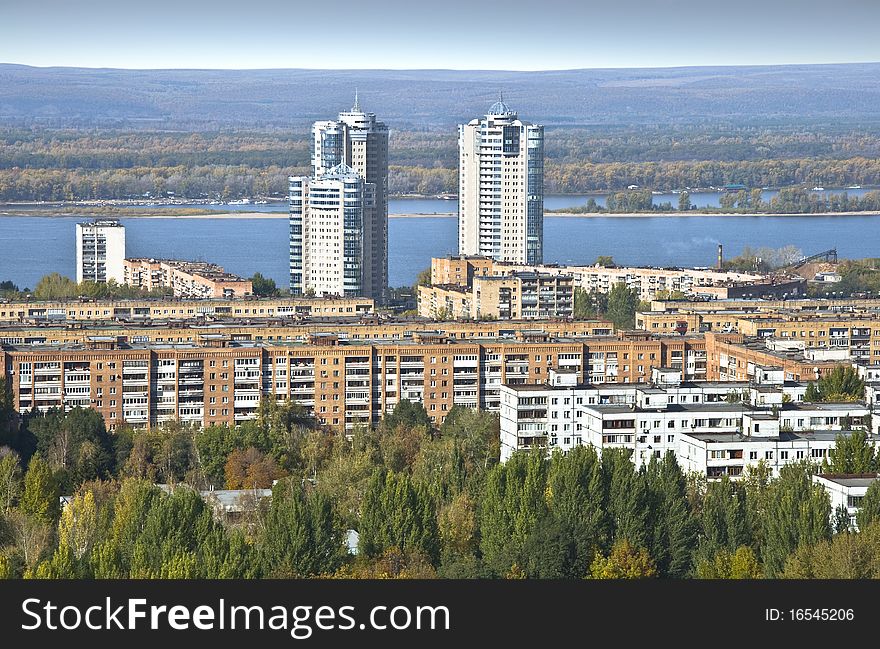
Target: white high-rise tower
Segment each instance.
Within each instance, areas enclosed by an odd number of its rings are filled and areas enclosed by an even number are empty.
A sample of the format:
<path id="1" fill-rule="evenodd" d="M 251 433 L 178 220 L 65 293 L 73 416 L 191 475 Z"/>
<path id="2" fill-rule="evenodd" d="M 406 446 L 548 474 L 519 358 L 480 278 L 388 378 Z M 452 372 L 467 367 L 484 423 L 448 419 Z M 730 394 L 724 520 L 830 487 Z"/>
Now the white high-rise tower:
<path id="1" fill-rule="evenodd" d="M 488 256 L 497 260 L 528 264 L 540 264 L 543 260 L 543 163 L 544 133 L 543 126 L 522 121 L 503 101 L 503 97 L 492 106 L 486 116 L 459 126 L 459 254 Z"/>
<path id="2" fill-rule="evenodd" d="M 341 164 L 347 165 L 362 177 L 367 186 L 363 216 L 363 257 L 361 294 L 382 302 L 388 283 L 388 149 L 389 131 L 385 124 L 376 120 L 375 114 L 362 112 L 356 93 L 354 105 L 350 111 L 340 113 L 337 120 L 315 122 L 312 129 L 314 147 L 312 157 L 313 177 L 318 180 L 325 173 Z M 294 290 L 294 257 L 292 248 L 291 257 L 291 289 Z"/>
<path id="3" fill-rule="evenodd" d="M 125 227 L 116 219 L 100 219 L 93 222 L 80 223 L 76 224 L 76 280 L 79 284 L 85 281 L 105 283 L 112 279 L 120 284 L 124 284 L 125 236 Z"/>

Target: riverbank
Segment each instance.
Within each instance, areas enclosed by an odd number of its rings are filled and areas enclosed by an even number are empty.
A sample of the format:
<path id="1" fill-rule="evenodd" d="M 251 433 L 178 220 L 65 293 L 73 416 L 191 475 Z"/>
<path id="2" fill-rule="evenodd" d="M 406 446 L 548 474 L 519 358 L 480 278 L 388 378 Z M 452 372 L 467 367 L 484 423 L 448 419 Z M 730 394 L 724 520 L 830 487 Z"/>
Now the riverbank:
<path id="1" fill-rule="evenodd" d="M 55 217 L 163 219 L 288 219 L 287 211 L 261 212 L 228 212 L 212 210 L 190 209 L 185 210 L 165 209 L 134 209 L 118 210 L 111 214 L 91 211 L 87 209 L 75 210 L 60 208 L 64 211 L 47 209 L 5 210 L 0 206 L 0 217 L 36 217 L 51 218 Z M 880 216 L 880 213 L 871 211 L 847 211 L 812 213 L 755 213 L 694 211 L 616 213 L 602 212 L 576 213 L 572 212 L 544 212 L 544 218 L 660 218 L 693 217 L 777 217 Z M 451 212 L 433 213 L 391 213 L 388 218 L 401 219 L 456 218 L 458 213 Z"/>
<path id="2" fill-rule="evenodd" d="M 621 213 L 597 212 L 578 213 L 568 212 L 544 212 L 545 217 L 584 218 L 654 218 L 677 217 L 815 217 L 838 216 L 880 216 L 876 211 L 846 211 L 803 213 L 755 213 L 708 211 L 688 210 L 690 211 L 676 211 L 662 212 L 658 211 Z"/>

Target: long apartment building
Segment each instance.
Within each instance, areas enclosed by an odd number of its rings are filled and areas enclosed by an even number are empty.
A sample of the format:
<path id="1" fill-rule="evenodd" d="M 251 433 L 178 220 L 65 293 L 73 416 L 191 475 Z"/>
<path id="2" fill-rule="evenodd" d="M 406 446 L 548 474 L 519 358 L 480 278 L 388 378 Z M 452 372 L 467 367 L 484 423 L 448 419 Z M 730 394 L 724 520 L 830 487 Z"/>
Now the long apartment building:
<path id="1" fill-rule="evenodd" d="M 740 333 L 746 336 L 765 339 L 777 339 L 805 349 L 817 348 L 846 349 L 853 360 L 880 360 L 880 312 L 861 308 L 857 310 L 822 310 L 764 307 L 760 310 L 722 309 L 707 311 L 683 307 L 675 311 L 655 310 L 636 313 L 636 328 L 653 333 L 668 334 L 687 332 L 699 332 Z"/>
<path id="2" fill-rule="evenodd" d="M 488 318 L 504 320 L 563 318 L 572 318 L 574 297 L 573 282 L 570 276 L 531 272 L 515 272 L 505 276 L 474 276 L 469 286 L 455 284 L 423 286 L 418 286 L 418 311 L 420 316 L 437 319 L 484 319 Z"/>
<path id="3" fill-rule="evenodd" d="M 602 336 L 558 339 L 540 331 L 523 330 L 515 337 L 454 339 L 445 333 L 422 331 L 401 340 L 342 340 L 334 333 L 314 333 L 306 341 L 242 341 L 221 333 L 204 333 L 191 343 L 132 343 L 107 335 L 90 336 L 81 344 L 53 345 L 3 345 L 0 351 L 0 370 L 8 378 L 17 410 L 84 407 L 97 408 L 111 428 L 119 425 L 150 426 L 175 419 L 201 425 L 221 423 L 232 425 L 252 417 L 261 396 L 293 400 L 311 409 L 321 423 L 347 430 L 360 423 L 376 423 L 402 399 L 423 403 L 431 418 L 439 424 L 454 405 L 497 411 L 502 385 L 541 384 L 556 369 L 573 374 L 578 381 L 635 383 L 646 381 L 654 367 L 675 367 L 684 379 L 702 378 L 704 367 L 702 340 Z"/>
<path id="4" fill-rule="evenodd" d="M 641 300 L 652 301 L 662 292 L 680 292 L 688 296 L 700 296 L 715 299 L 723 299 L 749 285 L 755 296 L 774 291 L 783 284 L 769 282 L 764 275 L 697 268 L 608 267 L 596 265 L 587 266 L 501 262 L 486 256 L 462 256 L 431 259 L 432 284 L 471 286 L 475 278 L 483 276 L 503 276 L 518 272 L 532 272 L 573 277 L 574 286 L 590 291 L 608 293 L 617 284 L 623 284 L 637 291 Z"/>
<path id="5" fill-rule="evenodd" d="M 223 267 L 209 262 L 144 258 L 130 258 L 124 260 L 124 274 L 123 283 L 129 286 L 150 291 L 169 289 L 175 297 L 189 299 L 222 298 L 238 298 L 252 295 L 252 281 L 225 271 Z"/>
<path id="6" fill-rule="evenodd" d="M 875 311 L 880 310 L 880 298 L 815 298 L 769 299 L 748 298 L 742 299 L 696 300 L 691 301 L 674 299 L 660 300 L 653 300 L 651 304 L 652 311 L 678 312 L 697 312 L 723 310 L 754 312 L 774 312 L 779 310 L 794 311 L 813 311 L 846 312 Z"/>
<path id="7" fill-rule="evenodd" d="M 289 298 L 260 298 L 238 299 L 223 298 L 199 300 L 185 299 L 136 299 L 98 300 L 92 299 L 57 301 L 0 302 L 0 323 L 97 323 L 118 320 L 142 321 L 147 320 L 187 320 L 199 318 L 268 318 L 303 317 L 360 317 L 374 312 L 374 301 L 370 298 L 361 297 L 349 298 L 323 298 L 293 297 Z"/>
<path id="8" fill-rule="evenodd" d="M 266 343 L 277 342 L 307 342 L 310 335 L 332 333 L 342 342 L 374 340 L 390 341 L 407 340 L 418 334 L 442 334 L 452 340 L 499 337 L 504 338 L 545 335 L 556 338 L 575 338 L 593 336 L 609 336 L 614 333 L 612 324 L 604 321 L 458 321 L 442 322 L 406 319 L 397 321 L 381 319 L 377 316 L 291 319 L 286 317 L 245 316 L 179 320 L 173 318 L 138 321 L 81 323 L 48 322 L 35 324 L 0 324 L 0 343 L 15 345 L 34 344 L 46 345 L 85 344 L 90 337 L 112 337 L 123 343 L 196 343 L 203 334 L 223 334 L 235 341 Z"/>
<path id="9" fill-rule="evenodd" d="M 831 372 L 839 366 L 852 364 L 847 349 L 805 348 L 800 344 L 774 339 L 747 338 L 741 334 L 722 334 L 707 332 L 704 336 L 706 348 L 707 376 L 709 381 L 750 380 L 765 368 L 779 368 L 784 374 L 785 380 L 802 381 L 814 381 Z"/>
<path id="10" fill-rule="evenodd" d="M 591 445 L 601 451 L 607 448 L 625 448 L 631 451 L 633 460 L 640 466 L 672 450 L 686 471 L 695 471 L 709 478 L 740 476 L 746 467 L 764 461 L 776 474 L 783 464 L 808 459 L 819 463 L 833 446 L 837 436 L 855 429 L 866 430 L 876 446 L 880 438 L 873 431 L 871 408 L 864 403 L 803 403 L 806 383 L 785 381 L 781 370 L 769 370 L 756 382 L 675 382 L 654 374 L 652 382 L 639 385 L 579 385 L 574 375 L 552 375 L 546 385 L 508 385 L 501 387 L 501 458 L 506 461 L 515 451 L 537 448 L 566 451 L 580 445 Z"/>

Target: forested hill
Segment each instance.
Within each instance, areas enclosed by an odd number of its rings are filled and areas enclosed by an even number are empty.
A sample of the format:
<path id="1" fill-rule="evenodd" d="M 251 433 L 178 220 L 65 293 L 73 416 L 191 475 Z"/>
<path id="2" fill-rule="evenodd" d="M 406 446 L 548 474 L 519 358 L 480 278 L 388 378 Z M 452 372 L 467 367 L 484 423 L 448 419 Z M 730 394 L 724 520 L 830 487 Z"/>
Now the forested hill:
<path id="1" fill-rule="evenodd" d="M 866 123 L 880 121 L 880 63 L 865 64 L 581 70 L 536 72 L 421 70 L 145 70 L 44 68 L 0 63 L 0 121 L 10 124 L 35 120 L 56 125 L 116 125 L 195 129 L 234 126 L 295 128 L 349 107 L 356 87 L 365 106 L 396 128 L 445 128 L 483 113 L 503 89 L 507 101 L 527 119 L 550 125 L 677 124 L 723 122 L 735 123 L 826 122 Z"/>

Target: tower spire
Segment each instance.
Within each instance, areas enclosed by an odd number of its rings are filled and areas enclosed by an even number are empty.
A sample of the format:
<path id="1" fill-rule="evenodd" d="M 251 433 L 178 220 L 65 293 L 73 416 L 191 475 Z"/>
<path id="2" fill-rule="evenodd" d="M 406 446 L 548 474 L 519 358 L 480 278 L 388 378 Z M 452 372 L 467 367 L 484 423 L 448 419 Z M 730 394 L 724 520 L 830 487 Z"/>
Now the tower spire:
<path id="1" fill-rule="evenodd" d="M 360 112 L 360 106 L 359 102 L 358 91 L 356 87 L 355 91 L 354 106 L 353 104 L 352 112 Z"/>

